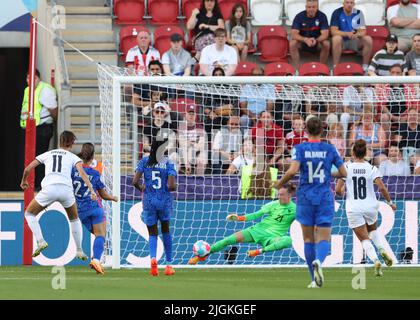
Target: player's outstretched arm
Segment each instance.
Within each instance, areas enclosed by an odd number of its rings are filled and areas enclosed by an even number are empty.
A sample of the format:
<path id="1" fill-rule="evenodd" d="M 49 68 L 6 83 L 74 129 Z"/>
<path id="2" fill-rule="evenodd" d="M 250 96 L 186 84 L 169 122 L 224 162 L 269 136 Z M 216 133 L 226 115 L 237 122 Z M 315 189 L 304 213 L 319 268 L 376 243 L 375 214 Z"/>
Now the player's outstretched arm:
<path id="1" fill-rule="evenodd" d="M 300 168 L 300 162 L 298 161 L 292 161 L 292 162 L 289 168 L 282 178 L 279 180 L 273 183 L 273 187 L 279 189 L 285 184 L 289 181 L 299 172 Z"/>
<path id="2" fill-rule="evenodd" d="M 227 215 L 226 220 L 229 221 L 245 221 L 245 216 L 240 216 L 236 213 L 231 213 Z"/>
<path id="3" fill-rule="evenodd" d="M 80 176 L 88 188 L 91 194 L 91 198 L 93 201 L 97 201 L 97 196 L 89 179 L 84 170 L 82 166 L 82 162 L 78 162 L 75 166 L 78 171 L 80 175 Z"/>
<path id="4" fill-rule="evenodd" d="M 392 201 L 391 199 L 388 191 L 387 188 L 383 182 L 381 178 L 377 177 L 374 182 L 378 186 L 379 190 L 384 198 L 385 198 L 388 204 L 392 208 L 395 213 L 396 209 L 396 206 Z"/>
<path id="5" fill-rule="evenodd" d="M 345 193 L 345 185 L 344 180 L 340 179 L 337 182 L 335 189 L 335 191 L 339 196 L 343 197 Z"/>
<path id="6" fill-rule="evenodd" d="M 36 159 L 35 159 L 25 168 L 23 174 L 20 186 L 23 190 L 26 190 L 29 186 L 27 179 L 31 171 L 39 165 L 41 163 Z"/>
<path id="7" fill-rule="evenodd" d="M 347 177 L 347 171 L 345 166 L 343 163 L 343 165 L 339 167 L 337 172 L 332 173 L 332 176 L 335 178 L 343 178 Z"/>
<path id="8" fill-rule="evenodd" d="M 100 196 L 102 199 L 111 201 L 118 202 L 118 197 L 116 196 L 111 195 L 107 193 L 105 189 L 98 189 L 98 192 Z"/>
<path id="9" fill-rule="evenodd" d="M 135 175 L 134 176 L 132 184 L 135 188 L 141 192 L 143 192 L 145 190 L 145 186 L 141 184 L 139 184 L 141 178 L 143 174 L 139 172 L 136 171 Z"/>

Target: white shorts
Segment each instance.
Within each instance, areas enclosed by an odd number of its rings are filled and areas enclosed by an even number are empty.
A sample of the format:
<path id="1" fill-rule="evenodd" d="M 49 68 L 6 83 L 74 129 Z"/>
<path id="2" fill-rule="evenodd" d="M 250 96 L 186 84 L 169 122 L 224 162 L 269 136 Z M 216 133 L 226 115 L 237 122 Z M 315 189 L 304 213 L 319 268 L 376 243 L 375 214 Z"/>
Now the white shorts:
<path id="1" fill-rule="evenodd" d="M 55 185 L 50 185 L 42 188 L 40 192 L 35 196 L 35 200 L 42 206 L 45 207 L 52 204 L 54 202 L 59 202 L 64 208 L 68 208 L 72 206 L 75 202 L 75 198 L 73 189 L 67 185 L 61 184 L 53 184 Z"/>
<path id="2" fill-rule="evenodd" d="M 366 224 L 371 225 L 375 223 L 377 221 L 378 217 L 378 211 L 374 211 L 370 212 L 346 212 L 349 226 L 352 229 Z"/>

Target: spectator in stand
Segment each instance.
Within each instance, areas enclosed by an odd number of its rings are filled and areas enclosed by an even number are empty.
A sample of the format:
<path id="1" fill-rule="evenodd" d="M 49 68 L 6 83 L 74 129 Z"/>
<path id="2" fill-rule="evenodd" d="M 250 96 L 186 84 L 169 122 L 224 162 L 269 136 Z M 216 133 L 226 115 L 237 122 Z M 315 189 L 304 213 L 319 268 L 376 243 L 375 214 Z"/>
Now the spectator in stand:
<path id="1" fill-rule="evenodd" d="M 213 93 L 204 96 L 203 102 L 204 110 L 204 120 L 206 132 L 210 133 L 211 131 L 216 129 L 220 129 L 222 124 L 227 125 L 228 117 L 232 115 L 238 115 L 238 99 L 233 95 L 228 95 L 224 96 L 220 94 Z M 218 67 L 213 70 L 212 76 L 225 76 L 224 70 Z M 219 85 L 219 89 L 223 89 L 226 85 Z"/>
<path id="2" fill-rule="evenodd" d="M 403 152 L 404 161 L 408 161 L 409 158 L 417 155 L 420 151 L 420 119 L 419 110 L 416 108 L 410 108 L 407 113 L 407 122 L 401 122 L 395 136 L 394 135 L 393 140 L 399 143 L 399 147 Z"/>
<path id="3" fill-rule="evenodd" d="M 381 162 L 379 168 L 380 171 L 383 176 L 406 176 L 410 175 L 410 167 L 408 163 L 402 160 L 401 153 L 397 143 L 392 143 L 388 151 L 388 159 Z"/>
<path id="4" fill-rule="evenodd" d="M 200 71 L 203 75 L 207 76 L 211 76 L 214 68 L 219 67 L 223 68 L 225 72 L 226 76 L 230 76 L 234 75 L 238 62 L 238 54 L 234 48 L 226 44 L 227 39 L 226 36 L 227 34 L 225 29 L 219 28 L 214 32 L 215 36 L 215 43 L 208 46 L 203 49 L 201 53 L 200 64 Z"/>
<path id="5" fill-rule="evenodd" d="M 412 51 L 408 52 L 406 56 L 406 66 L 408 71 L 408 75 L 420 75 L 420 33 L 417 34 L 412 37 Z"/>
<path id="6" fill-rule="evenodd" d="M 213 161 L 212 159 L 213 173 L 216 174 L 222 174 L 229 167 L 232 162 L 240 153 L 243 141 L 243 136 L 241 131 L 239 128 L 239 124 L 240 124 L 238 116 L 231 116 L 228 121 L 227 126 L 223 126 L 220 131 L 217 132 L 214 138 L 212 149 L 213 151 Z"/>
<path id="7" fill-rule="evenodd" d="M 192 105 L 188 105 L 184 121 L 178 126 L 178 137 L 180 160 L 180 165 L 184 167 L 186 175 L 194 173 L 198 175 L 204 175 L 208 159 L 207 148 L 207 135 L 202 124 L 198 123 L 197 122 L 196 106 Z"/>
<path id="8" fill-rule="evenodd" d="M 242 170 L 245 166 L 249 166 L 253 167 L 256 159 L 256 149 L 252 142 L 252 140 L 248 139 L 246 139 L 243 144 L 240 155 L 239 155 L 233 160 L 225 174 L 231 175 L 237 173 L 242 174 Z"/>
<path id="9" fill-rule="evenodd" d="M 344 158 L 346 153 L 346 141 L 343 136 L 343 128 L 341 123 L 332 123 L 328 128 L 327 137 L 326 137 L 329 143 L 333 144 L 336 148 L 339 154 L 342 158 Z"/>
<path id="10" fill-rule="evenodd" d="M 283 128 L 278 125 L 273 121 L 273 117 L 270 111 L 262 111 L 259 116 L 259 120 L 256 124 L 251 131 L 251 135 L 253 142 L 256 146 L 257 155 L 265 154 L 268 163 L 273 157 L 277 157 L 283 156 L 284 153 Z"/>
<path id="11" fill-rule="evenodd" d="M 234 47 L 237 50 L 240 61 L 246 61 L 248 53 L 248 49 L 251 42 L 251 24 L 247 20 L 245 10 L 242 4 L 239 3 L 233 6 L 231 15 L 229 19 L 225 22 L 225 26 L 227 33 L 227 43 Z"/>
<path id="12" fill-rule="evenodd" d="M 418 33 L 420 29 L 420 9 L 418 5 L 411 3 L 411 0 L 400 0 L 399 4 L 395 4 L 387 9 L 387 14 L 388 24 L 390 28 L 390 32 L 398 36 L 398 48 L 405 53 L 410 51 L 412 44 L 411 40 L 414 34 Z"/>
<path id="13" fill-rule="evenodd" d="M 159 51 L 150 45 L 151 43 L 151 37 L 149 31 L 143 30 L 138 32 L 137 39 L 137 46 L 133 47 L 127 52 L 126 59 L 126 67 L 135 70 L 137 75 L 148 75 L 147 67 L 151 61 L 156 60 L 160 61 L 161 57 Z"/>
<path id="14" fill-rule="evenodd" d="M 35 121 L 36 131 L 36 155 L 39 155 L 48 151 L 51 139 L 54 134 L 54 123 L 57 119 L 58 114 L 56 90 L 49 84 L 41 80 L 41 76 L 39 70 L 36 69 L 34 76 L 34 110 L 33 117 Z M 22 129 L 26 129 L 26 121 L 29 115 L 29 91 L 30 75 L 28 71 L 26 78 L 27 86 L 24 91 L 20 120 L 20 125 Z M 45 175 L 45 171 L 43 166 L 38 166 L 35 170 L 35 190 L 38 191 L 41 189 L 41 182 Z"/>
<path id="15" fill-rule="evenodd" d="M 342 50 L 350 50 L 358 52 L 362 49 L 363 65 L 363 69 L 367 72 L 370 60 L 372 47 L 372 38 L 366 34 L 365 19 L 363 13 L 359 10 L 354 8 L 355 4 L 355 0 L 343 0 L 343 7 L 336 9 L 333 13 L 331 19 L 331 27 L 330 25 L 332 40 L 332 50 L 333 62 L 334 68 L 340 61 Z"/>
<path id="16" fill-rule="evenodd" d="M 296 96 L 304 96 L 304 91 L 302 86 L 292 85 L 286 85 L 276 84 L 275 88 L 277 95 L 274 105 L 274 119 L 276 123 L 283 128 L 285 133 L 292 131 L 292 126 L 293 116 L 296 114 L 302 114 L 303 112 L 304 101 L 300 99 L 296 99 Z M 294 76 L 289 73 L 285 76 Z"/>
<path id="17" fill-rule="evenodd" d="M 302 117 L 298 114 L 293 116 L 292 126 L 293 130 L 285 135 L 285 149 L 283 154 L 279 154 L 274 156 L 271 160 L 270 165 L 277 166 L 280 171 L 286 172 L 291 164 L 291 160 L 292 150 L 294 146 L 304 142 L 308 141 L 308 134 L 305 129 L 305 123 Z"/>
<path id="18" fill-rule="evenodd" d="M 355 126 L 350 134 L 349 143 L 352 150 L 353 145 L 356 140 L 361 139 L 365 140 L 367 145 L 368 150 L 367 157 L 373 160 L 373 165 L 379 165 L 381 161 L 385 160 L 387 158 L 384 154 L 387 141 L 385 132 L 382 127 L 379 123 L 374 123 L 374 111 L 371 105 L 367 105 L 364 109 L 362 116 L 359 123 Z"/>
<path id="19" fill-rule="evenodd" d="M 374 90 L 370 87 L 359 85 L 351 85 L 346 87 L 343 92 L 343 112 L 340 117 L 340 121 L 343 127 L 343 136 L 346 140 L 350 122 L 351 123 L 357 123 L 360 119 L 363 112 L 363 103 L 373 104 L 375 99 L 375 95 Z"/>
<path id="20" fill-rule="evenodd" d="M 318 0 L 306 0 L 306 10 L 301 12 L 294 18 L 291 30 L 291 40 L 289 45 L 292 62 L 297 71 L 300 65 L 300 59 L 299 50 L 307 51 L 313 53 L 320 51 L 320 62 L 326 64 L 327 62 L 330 49 L 329 34 L 329 27 L 327 18 L 325 14 L 318 10 Z"/>
<path id="21" fill-rule="evenodd" d="M 275 86 L 271 84 L 246 84 L 242 89 L 240 95 L 241 130 L 244 131 L 250 127 L 254 126 L 257 121 L 257 116 L 266 110 L 270 112 L 274 110 L 274 104 L 276 97 L 276 93 Z M 252 76 L 263 76 L 264 72 L 261 68 L 257 66 L 252 71 Z"/>
<path id="22" fill-rule="evenodd" d="M 398 49 L 398 39 L 396 35 L 390 34 L 386 40 L 385 48 L 378 51 L 374 56 L 369 67 L 368 72 L 369 76 L 389 76 L 391 66 L 398 64 L 402 66 L 403 71 L 405 71 L 405 60 L 404 53 Z"/>
<path id="23" fill-rule="evenodd" d="M 214 33 L 216 29 L 224 28 L 224 22 L 223 17 L 220 11 L 217 0 L 202 0 L 201 4 L 200 9 L 195 8 L 192 12 L 191 16 L 187 22 L 187 29 L 192 30 L 193 42 L 193 47 L 196 52 L 195 59 L 198 63 L 200 60 L 200 55 L 202 50 L 207 46 L 215 43 L 215 37 Z"/>
<path id="24" fill-rule="evenodd" d="M 189 52 L 182 47 L 182 43 L 183 39 L 181 35 L 177 33 L 171 34 L 170 41 L 171 49 L 164 53 L 162 58 L 162 62 L 165 75 L 170 76 L 191 76 L 191 67 L 194 63 L 191 56 Z"/>
<path id="25" fill-rule="evenodd" d="M 420 175 L 420 160 L 419 158 L 416 162 L 414 172 L 415 175 Z"/>

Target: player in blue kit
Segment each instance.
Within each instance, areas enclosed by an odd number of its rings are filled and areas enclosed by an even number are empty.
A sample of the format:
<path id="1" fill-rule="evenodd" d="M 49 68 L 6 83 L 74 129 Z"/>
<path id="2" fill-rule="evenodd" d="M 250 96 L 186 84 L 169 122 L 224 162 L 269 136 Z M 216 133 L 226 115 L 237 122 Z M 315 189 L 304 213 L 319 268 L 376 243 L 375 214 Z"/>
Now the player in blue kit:
<path id="1" fill-rule="evenodd" d="M 170 223 L 170 219 L 173 209 L 173 202 L 171 192 L 176 190 L 176 171 L 175 166 L 165 155 L 165 150 L 168 144 L 168 140 L 165 136 L 165 131 L 162 129 L 152 143 L 151 147 L 150 156 L 144 158 L 139 161 L 133 181 L 133 186 L 143 193 L 144 190 L 142 219 L 147 226 L 149 235 L 149 246 L 151 261 L 151 276 L 159 276 L 158 266 L 156 256 L 157 249 L 158 227 L 157 225 L 158 219 L 161 223 L 161 228 L 166 260 L 165 275 L 174 275 L 175 271 L 171 266 L 172 258 L 172 240 L 169 227 Z M 139 183 L 143 176 L 144 185 Z"/>
<path id="2" fill-rule="evenodd" d="M 79 174 L 73 167 L 72 173 L 72 177 L 74 192 L 80 219 L 82 223 L 89 231 L 95 235 L 95 239 L 93 245 L 93 257 L 90 263 L 90 267 L 95 270 L 98 274 L 104 274 L 104 269 L 100 262 L 100 259 L 104 250 L 104 246 L 106 231 L 105 215 L 99 197 L 97 201 L 93 201 L 91 200 L 89 191 Z M 82 147 L 81 151 L 78 155 L 83 161 L 83 168 L 91 183 L 96 194 L 100 196 L 104 200 L 118 201 L 118 197 L 110 195 L 105 191 L 105 186 L 101 180 L 100 173 L 89 166 L 94 158 L 94 145 L 90 143 L 85 143 Z"/>
<path id="3" fill-rule="evenodd" d="M 308 266 L 312 281 L 308 287 L 313 288 L 322 286 L 324 282 L 324 278 L 321 266 L 329 252 L 330 246 L 331 227 L 335 211 L 334 204 L 334 196 L 331 187 L 331 169 L 334 164 L 339 169 L 333 176 L 340 177 L 346 177 L 347 173 L 343 161 L 334 146 L 326 142 L 321 142 L 321 137 L 323 129 L 321 120 L 316 117 L 312 117 L 307 121 L 306 126 L 309 136 L 309 140 L 294 147 L 292 154 L 292 163 L 289 169 L 281 179 L 273 184 L 276 188 L 280 188 L 300 171 L 300 181 L 297 193 L 297 206 L 296 219 L 301 225 L 304 242 L 304 250 L 306 262 Z"/>

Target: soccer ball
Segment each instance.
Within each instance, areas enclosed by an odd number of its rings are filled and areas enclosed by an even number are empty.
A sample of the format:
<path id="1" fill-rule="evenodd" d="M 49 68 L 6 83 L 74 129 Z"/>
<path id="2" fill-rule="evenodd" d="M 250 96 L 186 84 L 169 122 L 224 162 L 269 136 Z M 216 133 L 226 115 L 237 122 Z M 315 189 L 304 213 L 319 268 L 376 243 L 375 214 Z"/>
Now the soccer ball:
<path id="1" fill-rule="evenodd" d="M 202 240 L 198 240 L 193 246 L 193 251 L 194 255 L 201 257 L 203 257 L 209 254 L 211 249 L 210 245 L 206 242 Z"/>

